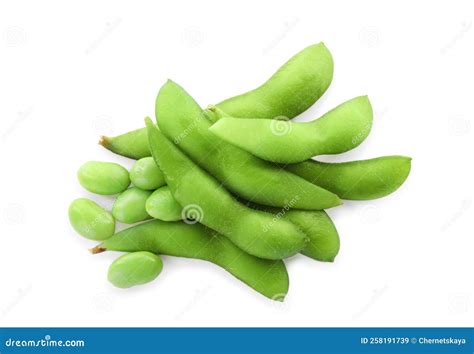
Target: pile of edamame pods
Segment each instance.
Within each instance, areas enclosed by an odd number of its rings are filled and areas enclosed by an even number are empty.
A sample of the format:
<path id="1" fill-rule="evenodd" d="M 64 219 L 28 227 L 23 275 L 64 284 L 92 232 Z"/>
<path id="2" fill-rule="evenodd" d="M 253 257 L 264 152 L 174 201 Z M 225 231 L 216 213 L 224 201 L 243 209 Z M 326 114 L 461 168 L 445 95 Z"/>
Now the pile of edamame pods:
<path id="1" fill-rule="evenodd" d="M 402 156 L 386 156 L 365 160 L 337 163 L 319 162 L 311 158 L 318 155 L 343 153 L 361 144 L 370 132 L 373 118 L 372 107 L 367 96 L 354 97 L 311 122 L 299 123 L 289 121 L 313 105 L 329 87 L 333 76 L 333 59 L 325 44 L 319 43 L 305 48 L 290 59 L 266 82 L 255 90 L 233 97 L 204 109 L 178 84 L 168 80 L 161 88 L 156 100 L 156 123 L 146 117 L 144 127 L 115 137 L 102 137 L 99 143 L 110 151 L 137 160 L 130 171 L 115 163 L 90 161 L 81 166 L 78 172 L 79 183 L 88 191 L 103 195 L 117 195 L 111 214 L 90 199 L 81 198 L 73 201 L 69 209 L 70 222 L 77 232 L 88 239 L 101 241 L 91 252 L 98 253 L 108 250 L 127 252 L 110 265 L 108 279 L 114 286 L 125 288 L 149 282 L 158 276 L 163 267 L 160 255 L 202 259 L 220 266 L 267 298 L 283 301 L 289 286 L 289 277 L 283 260 L 299 253 L 318 261 L 332 262 L 338 253 L 340 244 L 338 232 L 324 209 L 340 206 L 342 200 L 368 200 L 386 196 L 400 187 L 410 172 L 411 158 Z M 115 233 L 115 221 L 127 224 L 138 224 Z"/>

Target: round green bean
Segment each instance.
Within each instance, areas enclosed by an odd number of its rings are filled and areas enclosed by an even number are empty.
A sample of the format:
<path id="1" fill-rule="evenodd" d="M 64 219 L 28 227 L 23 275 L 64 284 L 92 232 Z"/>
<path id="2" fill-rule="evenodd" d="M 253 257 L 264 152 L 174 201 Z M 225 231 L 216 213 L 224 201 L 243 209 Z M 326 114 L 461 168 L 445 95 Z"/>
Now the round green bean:
<path id="1" fill-rule="evenodd" d="M 93 201 L 85 198 L 78 198 L 72 202 L 68 210 L 69 218 L 71 224 L 77 233 L 78 233 L 82 236 L 92 240 L 103 240 L 112 236 L 115 231 L 115 221 L 111 214 L 97 204 Z"/>
<path id="2" fill-rule="evenodd" d="M 165 185 L 165 181 L 162 173 L 154 161 L 152 157 L 145 157 L 135 162 L 130 172 L 130 178 L 132 183 L 137 187 L 144 190 L 154 190 L 160 187 Z"/>
<path id="3" fill-rule="evenodd" d="M 284 168 L 339 195 L 342 199 L 355 200 L 366 200 L 380 198 L 390 194 L 399 188 L 404 182 L 410 173 L 411 165 L 411 158 L 403 156 L 385 156 L 371 159 L 339 163 L 327 163 L 311 160 L 296 164 L 285 165 Z"/>
<path id="4" fill-rule="evenodd" d="M 284 296 L 288 292 L 289 280 L 285 265 L 282 260 L 274 261 L 261 259 L 248 254 L 240 249 L 225 237 L 212 230 L 207 228 L 200 224 L 187 224 L 183 222 L 166 222 L 159 220 L 152 220 L 121 231 L 91 250 L 95 254 L 106 250 L 130 252 L 141 251 L 148 251 L 157 254 L 199 259 L 211 262 L 221 267 L 266 297 L 282 301 Z"/>
<path id="5" fill-rule="evenodd" d="M 89 161 L 81 166 L 77 174 L 80 184 L 89 191 L 97 194 L 106 195 L 111 195 L 119 193 L 127 189 L 130 183 L 129 173 L 125 168 L 118 164 L 114 163 L 93 161 Z"/>
<path id="6" fill-rule="evenodd" d="M 120 194 L 115 201 L 112 210 L 112 214 L 119 222 L 130 224 L 149 219 L 150 217 L 146 210 L 146 202 L 148 198 L 152 193 L 152 191 L 146 191 L 133 186 Z"/>
<path id="7" fill-rule="evenodd" d="M 342 153 L 354 148 L 364 141 L 371 129 L 373 116 L 371 104 L 366 96 L 361 96 L 343 103 L 314 121 L 303 123 L 276 120 L 258 119 L 221 118 L 209 129 L 220 138 L 252 154 L 265 160 L 280 163 L 294 163 L 304 161 L 316 155 Z"/>
<path id="8" fill-rule="evenodd" d="M 168 186 L 163 186 L 152 193 L 146 202 L 146 212 L 154 218 L 159 219 L 165 221 L 177 221 L 182 220 L 183 210 L 182 206 L 175 200 Z"/>
<path id="9" fill-rule="evenodd" d="M 329 208 L 341 204 L 340 199 L 334 194 L 291 173 L 271 163 L 263 161 L 247 152 L 219 139 L 209 131 L 210 123 L 199 106 L 187 92 L 174 82 L 168 81 L 161 89 L 157 97 L 156 110 L 160 130 L 171 140 L 175 142 L 189 157 L 213 176 L 224 184 L 227 189 L 246 200 L 269 206 L 283 207 L 294 201 L 294 208 L 313 210 L 319 210 Z"/>
<path id="10" fill-rule="evenodd" d="M 114 261 L 110 266 L 108 272 L 108 280 L 115 286 L 121 288 L 129 288 L 133 286 L 140 285 L 153 281 L 162 271 L 163 265 L 161 258 L 157 255 L 146 251 L 140 251 L 136 252 L 130 253 L 121 256 Z"/>
<path id="11" fill-rule="evenodd" d="M 174 197 L 186 209 L 197 212 L 192 215 L 194 219 L 226 236 L 239 247 L 250 254 L 264 259 L 282 259 L 298 253 L 306 244 L 307 238 L 296 226 L 289 222 L 282 220 L 273 220 L 272 215 L 268 213 L 253 210 L 236 201 L 232 195 L 216 180 L 196 165 L 157 129 L 148 117 L 146 123 L 148 131 L 150 148 L 155 161 L 163 172 L 167 183 Z"/>

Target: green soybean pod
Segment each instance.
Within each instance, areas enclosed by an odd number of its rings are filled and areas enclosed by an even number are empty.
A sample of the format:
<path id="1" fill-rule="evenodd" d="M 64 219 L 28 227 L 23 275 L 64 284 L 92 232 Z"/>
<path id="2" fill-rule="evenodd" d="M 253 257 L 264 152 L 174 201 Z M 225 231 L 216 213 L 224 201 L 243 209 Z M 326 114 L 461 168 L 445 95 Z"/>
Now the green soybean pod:
<path id="1" fill-rule="evenodd" d="M 376 158 L 364 160 L 339 163 L 327 163 L 311 160 L 296 164 L 285 165 L 284 168 L 339 195 L 341 198 L 351 200 L 369 200 L 383 197 L 392 193 L 400 187 L 408 177 L 411 167 L 411 158 L 403 156 L 384 156 Z"/>
<path id="2" fill-rule="evenodd" d="M 152 281 L 161 273 L 163 266 L 162 260 L 158 255 L 145 251 L 140 251 L 136 252 L 130 253 L 121 256 L 114 261 L 110 266 L 108 272 L 108 280 L 115 286 L 121 288 L 129 288 L 138 285 L 145 284 Z"/>
<path id="3" fill-rule="evenodd" d="M 231 116 L 243 118 L 268 118 L 285 117 L 290 119 L 302 113 L 315 103 L 324 93 L 331 83 L 333 76 L 333 58 L 323 42 L 309 46 L 295 55 L 279 69 L 271 78 L 258 88 L 243 94 L 228 99 L 216 105 Z"/>
<path id="4" fill-rule="evenodd" d="M 104 195 L 111 195 L 119 193 L 125 190 L 129 186 L 130 182 L 129 172 L 119 164 L 107 162 L 89 161 L 82 165 L 79 169 L 77 174 L 80 184 L 87 190 L 93 193 Z"/>
<path id="5" fill-rule="evenodd" d="M 288 273 L 282 260 L 273 261 L 257 258 L 241 250 L 225 237 L 210 229 L 200 224 L 187 224 L 183 222 L 166 222 L 159 220 L 152 220 L 120 231 L 91 250 L 92 253 L 99 253 L 106 250 L 127 252 L 146 251 L 157 254 L 205 260 L 213 263 L 221 267 L 246 284 L 265 296 L 274 300 L 283 301 L 285 295 L 288 291 L 289 283 Z"/>
<path id="6" fill-rule="evenodd" d="M 137 187 L 144 190 L 154 190 L 160 187 L 165 185 L 164 177 L 162 173 L 159 169 L 152 157 L 145 157 L 135 162 L 133 166 L 130 171 L 130 178 L 132 183 Z"/>
<path id="7" fill-rule="evenodd" d="M 285 119 L 296 117 L 307 109 L 319 99 L 327 89 L 332 81 L 333 71 L 333 62 L 331 54 L 323 43 L 319 43 L 306 48 L 295 55 L 281 67 L 277 71 L 270 79 L 258 88 L 243 94 L 228 99 L 216 105 L 231 116 L 242 118 L 263 118 L 272 119 L 276 118 Z M 142 158 L 150 155 L 147 138 L 146 129 L 142 128 L 114 137 L 102 137 L 99 143 L 109 150 L 120 155 L 136 159 Z M 214 122 L 218 117 L 209 112 L 207 118 Z"/>
<path id="8" fill-rule="evenodd" d="M 241 201 L 254 209 L 267 211 L 268 213 L 272 213 L 274 218 L 281 218 L 289 221 L 298 226 L 308 237 L 308 242 L 305 247 L 300 253 L 318 261 L 333 262 L 338 253 L 340 246 L 340 241 L 338 232 L 332 221 L 325 211 L 290 210 L 265 207 L 252 203 Z M 162 187 L 153 194 L 163 189 L 167 189 L 166 197 L 162 198 L 155 204 L 159 205 L 160 213 L 153 214 L 153 210 L 147 209 L 148 213 L 159 220 L 172 221 L 164 219 L 163 215 L 167 215 L 172 212 L 174 221 L 181 220 L 183 216 L 183 209 L 179 203 L 175 200 L 168 187 Z M 153 196 L 148 199 L 147 204 Z"/>
<path id="9" fill-rule="evenodd" d="M 257 257 L 268 259 L 282 259 L 298 253 L 306 244 L 307 238 L 296 226 L 289 222 L 280 219 L 274 220 L 271 214 L 250 209 L 237 201 L 218 181 L 197 166 L 193 162 L 159 131 L 148 117 L 146 123 L 148 129 L 150 149 L 155 160 L 164 174 L 167 183 L 174 197 L 184 208 L 184 213 L 186 217 L 190 216 L 195 220 L 223 234 L 243 250 Z"/>
<path id="10" fill-rule="evenodd" d="M 256 156 L 268 161 L 280 163 L 295 163 L 304 161 L 316 155 L 329 154 L 338 154 L 351 150 L 363 142 L 371 130 L 373 115 L 372 108 L 367 96 L 360 96 L 341 104 L 318 119 L 308 122 L 293 122 L 277 120 L 257 119 L 222 118 L 209 129 L 220 138 Z"/>
<path id="11" fill-rule="evenodd" d="M 295 201 L 294 208 L 310 210 L 320 210 L 340 205 L 341 201 L 336 195 L 291 173 L 269 162 L 264 161 L 243 150 L 216 137 L 209 129 L 211 125 L 200 107 L 186 91 L 174 82 L 168 81 L 160 90 L 156 102 L 156 114 L 160 130 L 177 145 L 197 164 L 218 180 L 230 191 L 237 196 L 264 205 L 283 208 L 291 201 Z"/>
<path id="12" fill-rule="evenodd" d="M 113 152 L 119 155 L 127 157 L 134 159 L 139 159 L 145 157 L 150 156 L 147 137 L 147 132 L 145 128 L 141 128 L 113 137 L 101 136 L 99 142 L 100 145 Z"/>
<path id="13" fill-rule="evenodd" d="M 159 219 L 165 221 L 177 221 L 182 220 L 182 213 L 183 209 L 181 205 L 176 201 L 171 192 L 168 186 L 163 186 L 152 193 L 149 197 L 146 202 L 146 210 L 148 214 L 154 218 Z"/>
<path id="14" fill-rule="evenodd" d="M 148 198 L 152 193 L 151 191 L 147 191 L 134 187 L 132 187 L 120 194 L 115 201 L 112 210 L 112 214 L 115 218 L 117 220 L 123 223 L 131 224 L 149 219 L 150 217 L 146 210 L 146 202 Z"/>
<path id="15" fill-rule="evenodd" d="M 71 203 L 68 212 L 70 222 L 77 233 L 86 238 L 93 240 L 104 240 L 112 236 L 115 231 L 115 221 L 112 215 L 93 201 L 85 198 L 78 198 Z"/>

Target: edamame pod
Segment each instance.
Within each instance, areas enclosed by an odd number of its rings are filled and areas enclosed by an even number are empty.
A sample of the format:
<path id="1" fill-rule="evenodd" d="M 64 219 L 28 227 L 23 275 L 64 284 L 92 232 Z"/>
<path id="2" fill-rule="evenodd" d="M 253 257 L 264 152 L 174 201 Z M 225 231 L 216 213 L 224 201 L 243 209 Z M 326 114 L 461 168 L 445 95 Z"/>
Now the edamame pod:
<path id="1" fill-rule="evenodd" d="M 122 166 L 116 163 L 92 161 L 89 161 L 81 166 L 77 174 L 80 183 L 84 188 L 93 193 L 104 195 L 111 195 L 119 193 L 127 189 L 130 183 L 129 172 Z"/>
<path id="2" fill-rule="evenodd" d="M 112 215 L 93 201 L 85 198 L 78 198 L 72 202 L 68 210 L 69 218 L 71 224 L 77 233 L 86 238 L 93 240 L 104 240 L 112 236 L 115 231 L 115 221 Z"/>
<path id="3" fill-rule="evenodd" d="M 295 163 L 303 161 L 317 155 L 343 153 L 356 147 L 365 140 L 371 130 L 373 114 L 371 105 L 367 96 L 360 96 L 343 103 L 314 121 L 305 123 L 276 120 L 256 119 L 222 118 L 210 127 L 210 131 L 222 139 L 264 160 L 280 163 Z"/>
<path id="4" fill-rule="evenodd" d="M 123 223 L 131 224 L 149 219 L 150 217 L 146 210 L 146 202 L 148 198 L 152 193 L 152 191 L 147 191 L 134 187 L 132 187 L 120 194 L 115 201 L 112 210 L 112 214 L 115 218 L 117 220 Z"/>
<path id="5" fill-rule="evenodd" d="M 330 52 L 322 42 L 308 47 L 296 54 L 286 63 L 266 82 L 257 89 L 228 99 L 216 105 L 232 116 L 242 118 L 265 118 L 269 119 L 280 118 L 290 119 L 302 113 L 318 100 L 327 89 L 332 80 L 333 72 L 333 61 Z M 150 155 L 145 127 L 114 137 L 102 137 L 99 143 L 114 153 L 136 159 Z M 212 120 L 218 119 L 209 113 L 208 118 Z"/>
<path id="6" fill-rule="evenodd" d="M 268 259 L 283 259 L 295 254 L 305 246 L 307 238 L 296 226 L 289 222 L 282 220 L 274 220 L 271 214 L 251 209 L 236 201 L 232 195 L 223 188 L 219 182 L 196 165 L 176 146 L 164 136 L 148 117 L 146 123 L 148 131 L 150 149 L 156 162 L 164 174 L 167 183 L 175 199 L 183 206 L 187 213 L 193 211 L 193 219 L 223 234 L 243 250 L 257 257 Z"/>
<path id="7" fill-rule="evenodd" d="M 355 200 L 369 200 L 383 197 L 390 194 L 399 188 L 404 182 L 410 173 L 411 165 L 411 158 L 403 156 L 386 156 L 371 159 L 339 163 L 327 163 L 311 160 L 296 164 L 287 165 L 282 167 L 339 195 L 342 199 Z"/>
<path id="8" fill-rule="evenodd" d="M 205 117 L 200 107 L 186 91 L 174 82 L 168 81 L 160 90 L 156 103 L 156 113 L 160 130 L 192 159 L 210 174 L 223 183 L 227 189 L 246 200 L 252 201 L 259 204 L 283 208 L 291 202 L 294 208 L 312 210 L 320 210 L 340 205 L 341 201 L 336 195 L 291 173 L 271 163 L 263 161 L 247 152 L 219 139 L 208 130 L 211 124 Z"/>
<path id="9" fill-rule="evenodd" d="M 162 260 L 158 255 L 145 251 L 140 251 L 136 252 L 130 253 L 121 256 L 114 261 L 110 266 L 108 272 L 108 280 L 115 286 L 121 288 L 129 288 L 133 286 L 145 284 L 152 281 L 161 273 L 163 266 Z"/>
<path id="10" fill-rule="evenodd" d="M 168 186 L 163 186 L 152 193 L 146 202 L 146 210 L 148 214 L 154 218 L 159 219 L 165 221 L 177 221 L 182 220 L 183 209 L 181 205 L 175 200 Z"/>
<path id="11" fill-rule="evenodd" d="M 101 136 L 99 143 L 101 145 L 107 149 L 117 154 L 134 159 L 138 159 L 149 156 L 151 155 L 149 150 L 147 136 L 147 132 L 145 128 L 141 128 L 113 137 Z"/>
<path id="12" fill-rule="evenodd" d="M 270 208 L 247 202 L 249 207 L 259 210 L 263 210 L 273 214 L 275 218 L 281 218 L 289 221 L 296 225 L 305 233 L 309 240 L 305 247 L 300 253 L 319 261 L 332 262 L 338 254 L 340 246 L 339 236 L 336 228 L 326 212 L 322 211 L 288 210 L 290 208 L 282 209 Z M 158 219 L 168 221 L 174 221 L 181 220 L 183 216 L 183 209 L 179 203 L 175 200 L 168 187 L 162 187 L 153 193 L 147 201 L 147 210 L 149 214 Z M 153 202 L 156 206 L 149 208 L 148 204 L 155 194 L 160 195 Z"/>
<path id="13" fill-rule="evenodd" d="M 93 249 L 91 253 L 98 253 L 106 250 L 130 252 L 141 251 L 147 251 L 158 254 L 205 260 L 213 263 L 225 269 L 234 276 L 265 296 L 272 299 L 282 301 L 288 290 L 289 282 L 287 271 L 283 261 L 274 261 L 261 259 L 250 255 L 240 249 L 225 237 L 212 230 L 207 228 L 200 224 L 187 224 L 183 222 L 166 222 L 159 220 L 153 220 L 129 228 L 119 232 Z"/>
<path id="14" fill-rule="evenodd" d="M 305 111 L 321 97 L 330 85 L 333 75 L 333 60 L 329 51 L 323 43 L 319 43 L 306 48 L 295 55 L 279 69 L 271 78 L 258 88 L 248 92 L 221 102 L 217 106 L 231 116 L 243 118 L 270 118 L 285 117 L 291 119 Z"/>
<path id="15" fill-rule="evenodd" d="M 165 185 L 165 181 L 162 173 L 159 169 L 152 157 L 145 157 L 135 162 L 130 172 L 130 178 L 132 183 L 137 187 L 144 190 L 154 190 L 160 187 Z"/>

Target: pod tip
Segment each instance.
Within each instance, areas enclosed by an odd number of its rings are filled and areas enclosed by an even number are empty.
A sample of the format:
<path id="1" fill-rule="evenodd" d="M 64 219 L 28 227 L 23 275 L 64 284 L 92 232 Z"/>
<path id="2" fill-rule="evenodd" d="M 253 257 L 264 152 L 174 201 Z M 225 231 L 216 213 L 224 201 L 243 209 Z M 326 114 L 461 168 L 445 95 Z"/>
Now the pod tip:
<path id="1" fill-rule="evenodd" d="M 101 245 L 98 245 L 88 250 L 93 254 L 96 254 L 101 253 L 107 250 L 105 249 L 107 248 L 102 247 Z"/>
<path id="2" fill-rule="evenodd" d="M 105 147 L 109 145 L 109 138 L 106 136 L 100 136 L 98 143 L 99 144 Z"/>

